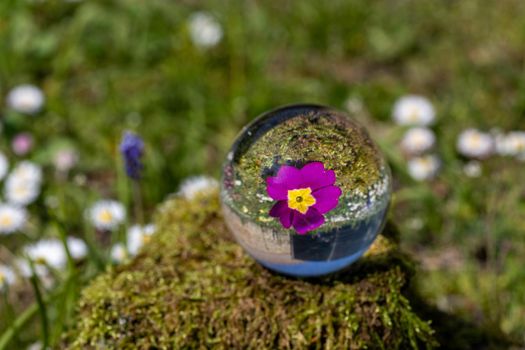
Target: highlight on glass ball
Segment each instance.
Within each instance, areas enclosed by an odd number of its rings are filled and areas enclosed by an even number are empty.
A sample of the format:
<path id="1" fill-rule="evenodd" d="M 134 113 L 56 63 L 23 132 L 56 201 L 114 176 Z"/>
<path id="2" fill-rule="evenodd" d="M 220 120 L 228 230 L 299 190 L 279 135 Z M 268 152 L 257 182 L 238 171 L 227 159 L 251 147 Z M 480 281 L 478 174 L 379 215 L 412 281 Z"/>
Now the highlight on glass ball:
<path id="1" fill-rule="evenodd" d="M 283 274 L 300 277 L 325 275 L 347 267 L 364 254 L 383 227 L 391 195 L 391 175 L 386 161 L 363 127 L 344 113 L 328 107 L 313 105 L 294 105 L 277 109 L 264 114 L 243 129 L 231 148 L 224 166 L 221 193 L 222 206 L 227 225 L 237 241 L 254 259 L 267 268 Z"/>

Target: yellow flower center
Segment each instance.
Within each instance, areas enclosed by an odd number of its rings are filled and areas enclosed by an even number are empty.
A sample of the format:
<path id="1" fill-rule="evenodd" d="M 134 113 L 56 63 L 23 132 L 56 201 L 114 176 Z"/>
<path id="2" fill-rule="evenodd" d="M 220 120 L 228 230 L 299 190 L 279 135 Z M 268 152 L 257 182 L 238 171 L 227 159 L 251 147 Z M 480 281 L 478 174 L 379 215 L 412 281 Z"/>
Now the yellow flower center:
<path id="1" fill-rule="evenodd" d="M 419 108 L 415 106 L 411 106 L 408 113 L 408 120 L 410 123 L 414 123 L 418 122 L 420 114 L 420 112 Z"/>
<path id="2" fill-rule="evenodd" d="M 480 135 L 476 134 L 473 134 L 471 137 L 470 141 L 471 141 L 473 147 L 479 147 L 481 144 L 481 139 Z"/>
<path id="3" fill-rule="evenodd" d="M 0 273 L 0 285 L 3 285 L 6 281 L 6 277 L 1 271 Z"/>
<path id="4" fill-rule="evenodd" d="M 13 221 L 11 217 L 8 215 L 4 215 L 0 216 L 0 226 L 5 226 L 3 227 L 9 226 L 11 225 Z"/>
<path id="5" fill-rule="evenodd" d="M 303 214 L 304 214 L 308 211 L 309 207 L 315 204 L 316 200 L 311 193 L 312 192 L 310 187 L 307 188 L 288 190 L 288 208 L 296 210 Z"/>
<path id="6" fill-rule="evenodd" d="M 151 239 L 151 236 L 149 235 L 143 235 L 142 238 L 142 243 L 144 244 L 148 243 Z"/>
<path id="7" fill-rule="evenodd" d="M 101 222 L 106 223 L 107 223 L 111 222 L 113 217 L 110 211 L 108 210 L 102 210 L 100 214 L 99 213 L 99 218 Z"/>

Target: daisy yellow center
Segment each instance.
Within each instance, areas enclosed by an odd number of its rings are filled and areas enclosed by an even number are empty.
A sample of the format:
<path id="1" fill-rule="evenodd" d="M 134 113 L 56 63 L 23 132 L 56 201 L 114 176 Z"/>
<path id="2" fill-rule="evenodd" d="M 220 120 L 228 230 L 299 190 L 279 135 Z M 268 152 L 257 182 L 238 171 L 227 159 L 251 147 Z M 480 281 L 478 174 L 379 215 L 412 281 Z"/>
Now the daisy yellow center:
<path id="1" fill-rule="evenodd" d="M 303 214 L 307 212 L 310 207 L 316 203 L 316 199 L 313 197 L 312 192 L 310 187 L 305 188 L 301 189 L 288 190 L 288 208 L 296 210 Z"/>
<path id="2" fill-rule="evenodd" d="M 143 235 L 142 238 L 142 243 L 144 244 L 148 243 L 151 239 L 151 236 L 149 235 Z"/>
<path id="3" fill-rule="evenodd" d="M 107 223 L 111 222 L 113 217 L 110 211 L 108 210 L 102 210 L 100 214 L 99 213 L 99 218 L 101 222 L 106 223 Z"/>
<path id="4" fill-rule="evenodd" d="M 420 113 L 420 112 L 419 108 L 415 106 L 411 106 L 410 110 L 409 108 L 408 118 L 409 122 L 410 122 L 414 123 L 418 121 Z"/>
<path id="5" fill-rule="evenodd" d="M 11 217 L 8 215 L 4 215 L 0 216 L 0 225 L 6 227 L 11 225 L 13 221 Z"/>
<path id="6" fill-rule="evenodd" d="M 426 138 L 423 134 L 416 134 L 415 138 L 414 139 L 414 144 L 417 145 L 421 145 L 425 144 Z"/>
<path id="7" fill-rule="evenodd" d="M 6 280 L 6 276 L 1 272 L 0 273 L 0 285 L 3 285 Z"/>
<path id="8" fill-rule="evenodd" d="M 481 143 L 481 139 L 480 135 L 475 134 L 471 136 L 471 142 L 473 147 L 479 147 Z"/>
<path id="9" fill-rule="evenodd" d="M 22 195 L 26 193 L 26 188 L 22 187 L 17 187 L 19 188 L 15 188 L 17 189 L 15 190 L 17 194 Z"/>

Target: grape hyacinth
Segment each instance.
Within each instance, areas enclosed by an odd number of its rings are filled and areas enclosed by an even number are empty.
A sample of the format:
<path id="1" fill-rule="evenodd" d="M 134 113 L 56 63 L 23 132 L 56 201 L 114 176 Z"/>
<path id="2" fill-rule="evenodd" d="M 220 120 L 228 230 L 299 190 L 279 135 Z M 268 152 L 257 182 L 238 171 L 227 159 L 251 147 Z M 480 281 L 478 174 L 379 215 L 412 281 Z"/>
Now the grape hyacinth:
<path id="1" fill-rule="evenodd" d="M 120 146 L 120 151 L 123 156 L 126 170 L 128 176 L 133 179 L 136 180 L 140 179 L 143 166 L 141 159 L 143 155 L 144 147 L 144 143 L 142 139 L 136 134 L 129 131 L 126 131 L 123 136 Z"/>

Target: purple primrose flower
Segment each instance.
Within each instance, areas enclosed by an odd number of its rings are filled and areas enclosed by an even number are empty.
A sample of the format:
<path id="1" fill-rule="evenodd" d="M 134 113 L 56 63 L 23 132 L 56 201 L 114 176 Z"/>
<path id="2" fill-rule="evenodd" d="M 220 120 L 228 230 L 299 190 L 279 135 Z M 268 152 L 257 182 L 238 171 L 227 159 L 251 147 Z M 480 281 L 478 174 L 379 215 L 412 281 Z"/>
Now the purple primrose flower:
<path id="1" fill-rule="evenodd" d="M 132 132 L 126 131 L 123 136 L 120 146 L 120 151 L 123 156 L 127 173 L 129 177 L 136 180 L 140 178 L 143 165 L 141 161 L 144 149 L 144 142 L 139 136 Z"/>
<path id="2" fill-rule="evenodd" d="M 273 217 L 278 217 L 283 227 L 288 228 L 292 227 L 300 234 L 304 234 L 309 231 L 316 229 L 324 223 L 325 219 L 323 215 L 335 208 L 342 193 L 341 189 L 334 185 L 336 178 L 335 171 L 325 169 L 323 162 L 311 162 L 299 169 L 292 166 L 282 165 L 278 171 L 277 176 L 266 178 L 268 196 L 278 201 L 270 210 L 269 215 Z"/>

